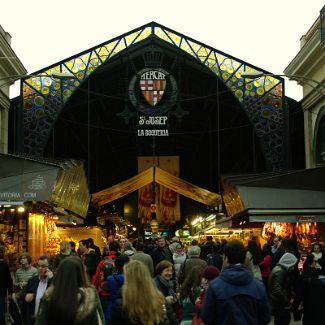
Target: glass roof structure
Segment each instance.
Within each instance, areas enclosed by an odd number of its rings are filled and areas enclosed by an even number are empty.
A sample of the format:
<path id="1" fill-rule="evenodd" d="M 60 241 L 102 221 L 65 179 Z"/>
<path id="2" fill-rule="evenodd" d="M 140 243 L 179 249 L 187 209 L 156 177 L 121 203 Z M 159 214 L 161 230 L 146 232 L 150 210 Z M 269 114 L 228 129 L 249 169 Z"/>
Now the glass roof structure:
<path id="1" fill-rule="evenodd" d="M 73 95 L 80 85 L 84 83 L 93 72 L 102 65 L 107 64 L 117 55 L 123 55 L 124 51 L 148 39 L 158 39 L 174 47 L 192 57 L 212 72 L 226 86 L 236 99 L 254 127 L 264 153 L 268 170 L 281 170 L 287 167 L 287 112 L 284 91 L 284 80 L 279 77 L 272 77 L 264 70 L 247 63 L 154 22 L 152 22 L 129 32 L 41 70 L 22 80 L 23 131 L 24 135 L 23 151 L 28 154 L 42 155 L 53 126 L 69 98 Z M 74 75 L 75 79 L 59 80 L 50 75 L 55 72 L 68 72 Z M 243 72 L 264 72 L 265 76 L 253 80 L 241 77 Z"/>

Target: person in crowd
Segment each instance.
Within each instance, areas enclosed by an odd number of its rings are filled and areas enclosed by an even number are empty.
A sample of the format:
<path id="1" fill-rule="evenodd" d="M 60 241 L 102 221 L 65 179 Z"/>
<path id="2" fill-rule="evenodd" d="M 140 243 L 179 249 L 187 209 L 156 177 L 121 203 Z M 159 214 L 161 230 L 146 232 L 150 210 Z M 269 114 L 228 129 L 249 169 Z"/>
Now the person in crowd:
<path id="1" fill-rule="evenodd" d="M 214 244 L 213 237 L 211 236 L 207 236 L 206 241 L 204 244 L 201 248 L 200 257 L 201 259 L 206 260 L 208 254 L 212 253 L 212 247 L 213 247 L 215 243 Z"/>
<path id="2" fill-rule="evenodd" d="M 207 264 L 213 266 L 214 266 L 220 270 L 222 269 L 223 259 L 220 253 L 220 244 L 219 242 L 212 246 L 212 253 L 207 255 Z"/>
<path id="3" fill-rule="evenodd" d="M 194 311 L 195 302 L 200 295 L 201 291 L 202 272 L 202 268 L 199 266 L 194 266 L 187 275 L 180 289 L 180 303 L 182 307 L 183 313 L 183 317 L 181 325 L 191 325 L 192 319 L 194 315 Z"/>
<path id="4" fill-rule="evenodd" d="M 302 310 L 303 314 L 302 325 L 309 325 L 324 324 L 325 293 L 325 263 L 324 259 L 319 260 L 320 266 L 319 273 L 320 273 L 318 277 L 313 275 L 309 277 L 304 279 L 302 285 Z"/>
<path id="5" fill-rule="evenodd" d="M 157 246 L 156 246 L 154 241 L 153 238 L 152 238 L 145 239 L 145 243 L 144 241 L 145 246 L 144 253 L 145 253 L 151 256 L 152 258 L 152 254 L 154 250 L 155 250 Z"/>
<path id="6" fill-rule="evenodd" d="M 112 275 L 115 271 L 115 260 L 117 256 L 118 250 L 118 245 L 115 241 L 111 241 L 108 246 L 107 252 L 105 249 L 103 256 L 104 256 L 103 260 L 98 263 L 95 274 L 92 278 L 92 283 L 96 288 L 99 295 L 103 310 L 106 310 L 108 304 L 109 296 L 110 295 L 106 280 L 108 276 Z"/>
<path id="7" fill-rule="evenodd" d="M 179 300 L 175 290 L 175 283 L 173 279 L 173 264 L 166 260 L 162 260 L 157 264 L 156 269 L 156 276 L 154 279 L 158 289 L 159 289 L 165 298 L 166 302 L 170 305 L 176 314 L 178 321 L 181 317 L 179 306 Z"/>
<path id="8" fill-rule="evenodd" d="M 199 245 L 198 240 L 194 239 L 191 241 L 191 245 L 189 246 L 198 246 Z"/>
<path id="9" fill-rule="evenodd" d="M 76 243 L 73 241 L 69 241 L 70 245 L 70 255 L 73 256 L 79 256 L 79 255 L 76 250 Z"/>
<path id="10" fill-rule="evenodd" d="M 269 324 L 271 317 L 269 304 L 264 286 L 262 282 L 254 279 L 250 273 L 243 264 L 244 264 L 246 256 L 246 251 L 244 246 L 239 240 L 232 240 L 227 243 L 224 250 L 224 267 L 219 276 L 210 282 L 204 301 L 201 312 L 201 318 L 205 325 L 234 324 L 254 324 L 265 325 Z"/>
<path id="11" fill-rule="evenodd" d="M 51 269 L 51 259 L 48 255 L 43 255 L 39 257 L 37 265 L 38 271 L 38 275 L 34 276 L 29 279 L 25 288 L 22 294 L 23 308 L 23 313 L 22 317 L 25 325 L 29 325 L 34 324 L 35 318 L 38 313 L 41 300 L 46 290 L 50 285 L 52 281 L 53 277 L 53 273 Z"/>
<path id="12" fill-rule="evenodd" d="M 259 265 L 261 272 L 262 280 L 265 286 L 266 290 L 267 293 L 268 291 L 268 281 L 271 271 L 271 262 L 272 258 L 271 245 L 267 243 L 266 242 L 263 246 L 262 253 L 262 260 L 259 264 Z"/>
<path id="13" fill-rule="evenodd" d="M 160 261 L 166 260 L 173 264 L 173 257 L 171 252 L 168 246 L 167 247 L 166 238 L 164 237 L 159 237 L 157 240 L 158 245 L 157 248 L 154 249 L 152 253 L 152 257 L 154 265 L 155 270 L 156 268 L 156 267 Z"/>
<path id="14" fill-rule="evenodd" d="M 261 272 L 259 265 L 259 264 L 262 260 L 262 255 L 260 250 L 258 246 L 257 245 L 255 240 L 249 240 L 248 243 L 246 250 L 246 259 L 245 264 L 247 267 L 251 272 L 254 278 L 258 280 L 262 281 L 262 277 Z"/>
<path id="15" fill-rule="evenodd" d="M 176 251 L 177 246 L 180 242 L 178 237 L 176 236 L 175 235 L 172 239 L 172 241 L 170 245 L 169 246 L 170 251 L 173 253 Z"/>
<path id="16" fill-rule="evenodd" d="M 127 241 L 128 242 L 127 238 L 123 237 L 121 237 L 118 242 L 119 244 L 119 250 L 121 253 L 122 255 L 124 251 L 124 245 Z"/>
<path id="17" fill-rule="evenodd" d="M 290 272 L 293 272 L 295 266 L 298 260 L 292 253 L 284 253 L 277 265 L 273 269 L 270 275 L 269 280 L 269 295 L 272 303 L 274 318 L 274 325 L 289 325 L 291 320 L 290 309 L 292 305 L 294 300 L 292 294 L 292 288 L 293 290 L 292 282 L 290 279 Z"/>
<path id="18" fill-rule="evenodd" d="M 178 277 L 178 282 L 181 286 L 186 276 L 194 266 L 200 266 L 202 270 L 207 266 L 207 262 L 206 261 L 201 259 L 200 257 L 200 253 L 201 251 L 199 246 L 191 246 L 188 250 L 188 259 L 185 260 L 181 266 Z"/>
<path id="19" fill-rule="evenodd" d="M 320 244 L 319 243 L 315 243 L 314 245 L 313 243 L 312 250 L 312 256 L 313 254 L 316 262 L 316 268 L 319 270 L 321 267 L 318 261 L 321 259 L 322 259 L 323 255 L 322 252 L 322 248 Z"/>
<path id="20" fill-rule="evenodd" d="M 223 238 L 222 240 L 221 238 L 220 253 L 222 256 L 224 253 L 224 249 L 227 243 L 227 240 Z"/>
<path id="21" fill-rule="evenodd" d="M 89 276 L 90 281 L 94 275 L 96 271 L 97 266 L 99 262 L 98 257 L 94 249 L 90 248 L 88 240 L 80 240 L 79 243 L 80 256 L 82 261 L 86 267 L 87 272 Z"/>
<path id="22" fill-rule="evenodd" d="M 277 252 L 278 248 L 279 246 L 280 248 L 281 242 L 281 238 L 282 240 L 281 236 L 275 236 L 273 239 L 273 245 L 271 247 L 272 256 L 273 255 Z"/>
<path id="23" fill-rule="evenodd" d="M 83 325 L 104 324 L 104 317 L 98 295 L 96 291 L 89 282 L 87 274 L 84 266 L 79 258 L 75 256 L 71 256 L 62 260 L 52 283 L 44 295 L 40 307 L 40 311 L 36 319 L 35 325 L 69 325 L 73 324 L 78 325 Z"/>
<path id="24" fill-rule="evenodd" d="M 105 312 L 104 310 L 106 324 L 109 324 L 112 315 L 112 311 L 113 305 L 118 296 L 119 291 L 121 288 L 124 282 L 124 278 L 123 269 L 124 265 L 129 262 L 129 257 L 123 254 L 116 257 L 115 262 L 115 271 L 112 275 L 108 276 L 106 280 L 109 293 L 107 306 Z"/>
<path id="25" fill-rule="evenodd" d="M 119 248 L 119 244 L 115 241 L 110 241 L 108 245 L 104 247 L 102 257 L 103 255 L 103 259 L 104 259 L 109 256 L 112 258 L 112 257 L 116 258 L 119 254 L 120 256 Z"/>
<path id="26" fill-rule="evenodd" d="M 54 269 L 55 271 L 58 267 L 61 261 L 65 258 L 69 256 L 70 256 L 71 252 L 71 246 L 69 241 L 63 240 L 60 244 L 60 253 L 56 255 L 54 263 Z"/>
<path id="27" fill-rule="evenodd" d="M 165 298 L 155 285 L 147 268 L 143 263 L 137 260 L 132 260 L 124 266 L 124 274 L 125 280 L 121 290 L 120 295 L 116 300 L 113 307 L 110 325 L 129 325 L 133 324 L 144 325 L 164 325 L 167 323 L 171 325 L 177 325 L 178 323 L 175 316 L 170 307 L 165 301 Z"/>
<path id="28" fill-rule="evenodd" d="M 13 291 L 13 283 L 8 263 L 5 260 L 5 247 L 1 245 L 0 248 L 0 325 L 4 325 L 7 324 L 5 320 L 6 306 L 6 298 L 7 294 L 11 295 Z"/>
<path id="29" fill-rule="evenodd" d="M 89 244 L 89 248 L 94 249 L 95 252 L 97 256 L 97 260 L 100 261 L 102 257 L 100 249 L 97 245 L 95 245 L 93 238 L 88 238 L 87 240 Z"/>
<path id="30" fill-rule="evenodd" d="M 178 277 L 179 271 L 182 264 L 183 264 L 187 257 L 187 255 L 181 243 L 177 243 L 176 246 L 175 251 L 173 254 L 173 258 L 175 271 L 176 277 Z"/>
<path id="31" fill-rule="evenodd" d="M 192 320 L 192 324 L 194 325 L 198 324 L 203 324 L 203 323 L 200 317 L 202 307 L 208 287 L 209 283 L 214 279 L 219 276 L 220 272 L 219 269 L 213 266 L 206 266 L 202 273 L 201 286 L 202 289 L 200 295 L 197 299 L 195 303 L 195 314 Z"/>
<path id="32" fill-rule="evenodd" d="M 138 241 L 135 245 L 136 253 L 132 256 L 131 257 L 132 260 L 137 260 L 143 263 L 148 268 L 149 272 L 153 278 L 154 272 L 153 261 L 151 256 L 150 255 L 143 252 L 144 250 L 144 245 L 142 242 Z"/>
<path id="33" fill-rule="evenodd" d="M 123 252 L 123 254 L 128 256 L 129 258 L 134 255 L 135 251 L 132 245 L 129 241 L 128 241 L 124 243 Z"/>
<path id="34" fill-rule="evenodd" d="M 15 277 L 15 283 L 14 288 L 16 299 L 19 303 L 20 294 L 27 284 L 28 280 L 33 277 L 38 275 L 38 272 L 36 268 L 31 265 L 31 256 L 26 252 L 20 255 L 18 259 L 18 263 L 22 266 L 16 270 Z"/>

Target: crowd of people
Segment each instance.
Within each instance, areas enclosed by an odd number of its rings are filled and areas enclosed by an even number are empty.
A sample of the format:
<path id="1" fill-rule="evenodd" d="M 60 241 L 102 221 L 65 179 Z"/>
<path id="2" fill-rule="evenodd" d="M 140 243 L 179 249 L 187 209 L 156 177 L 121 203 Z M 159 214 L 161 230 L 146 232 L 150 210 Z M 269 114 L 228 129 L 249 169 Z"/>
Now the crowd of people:
<path id="1" fill-rule="evenodd" d="M 65 325 L 71 324 L 82 325 L 94 324 L 107 325 L 137 324 L 142 325 L 175 325 L 179 324 L 210 325 L 228 324 L 237 325 L 266 325 L 270 323 L 272 313 L 275 325 L 289 325 L 292 315 L 295 320 L 302 319 L 303 325 L 319 325 L 324 323 L 322 312 L 325 306 L 325 256 L 321 243 L 315 243 L 310 253 L 305 260 L 301 271 L 297 268 L 300 256 L 296 240 L 292 238 L 281 238 L 277 236 L 261 248 L 257 238 L 250 239 L 245 247 L 241 241 L 235 240 L 216 242 L 210 237 L 200 245 L 195 239 L 186 249 L 177 236 L 169 240 L 164 237 L 146 241 L 140 238 L 132 243 L 126 238 L 121 238 L 117 241 L 112 241 L 101 251 L 91 238 L 79 241 L 77 251 L 75 243 L 62 241 L 60 245 L 60 253 L 54 257 L 40 256 L 35 266 L 31 265 L 31 258 L 28 253 L 23 253 L 18 260 L 20 266 L 12 276 L 9 266 L 6 261 L 4 248 L 0 245 L 0 325 L 6 324 L 10 321 L 15 324 L 34 325 L 56 324 Z"/>

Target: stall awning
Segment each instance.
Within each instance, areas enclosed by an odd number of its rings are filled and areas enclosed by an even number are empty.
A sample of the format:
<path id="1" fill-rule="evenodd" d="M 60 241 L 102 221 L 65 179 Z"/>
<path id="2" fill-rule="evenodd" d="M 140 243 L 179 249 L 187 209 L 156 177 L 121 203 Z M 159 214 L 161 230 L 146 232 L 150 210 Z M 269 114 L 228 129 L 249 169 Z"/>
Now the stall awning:
<path id="1" fill-rule="evenodd" d="M 92 204 L 100 206 L 113 201 L 137 190 L 153 182 L 157 183 L 173 190 L 173 191 L 209 206 L 218 206 L 221 202 L 221 196 L 218 194 L 199 187 L 175 176 L 165 171 L 158 167 L 152 167 L 129 179 L 111 187 L 96 193 L 92 194 Z"/>
<path id="2" fill-rule="evenodd" d="M 250 221 L 277 221 L 276 216 L 282 216 L 282 221 L 293 222 L 299 222 L 299 216 L 304 216 L 308 217 L 325 215 L 325 167 L 301 170 L 284 173 L 273 173 L 256 175 L 241 175 L 224 177 L 223 180 L 225 191 L 224 196 L 228 215 L 233 216 L 240 215 L 246 212 L 250 217 Z M 318 221 L 325 221 L 322 216 Z"/>
<path id="3" fill-rule="evenodd" d="M 27 201 L 49 201 L 56 205 L 64 208 L 85 217 L 87 214 L 90 197 L 86 178 L 82 162 L 69 160 L 61 161 L 51 161 L 39 158 L 11 155 L 0 154 L 0 200 L 1 204 L 21 204 Z"/>

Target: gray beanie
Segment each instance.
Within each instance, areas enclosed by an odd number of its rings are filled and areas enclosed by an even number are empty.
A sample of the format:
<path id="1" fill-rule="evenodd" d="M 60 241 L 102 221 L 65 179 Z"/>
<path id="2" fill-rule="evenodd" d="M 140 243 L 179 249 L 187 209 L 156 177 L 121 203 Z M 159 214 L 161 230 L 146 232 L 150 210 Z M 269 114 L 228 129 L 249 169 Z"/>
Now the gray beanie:
<path id="1" fill-rule="evenodd" d="M 288 269 L 296 264 L 297 260 L 297 258 L 291 253 L 285 253 L 281 258 L 278 263 L 279 264 L 284 267 L 288 270 Z"/>

